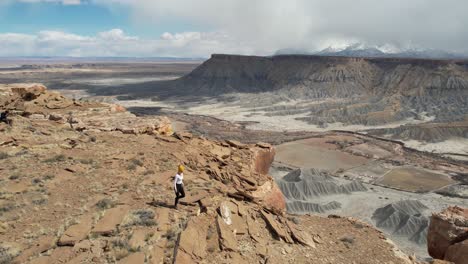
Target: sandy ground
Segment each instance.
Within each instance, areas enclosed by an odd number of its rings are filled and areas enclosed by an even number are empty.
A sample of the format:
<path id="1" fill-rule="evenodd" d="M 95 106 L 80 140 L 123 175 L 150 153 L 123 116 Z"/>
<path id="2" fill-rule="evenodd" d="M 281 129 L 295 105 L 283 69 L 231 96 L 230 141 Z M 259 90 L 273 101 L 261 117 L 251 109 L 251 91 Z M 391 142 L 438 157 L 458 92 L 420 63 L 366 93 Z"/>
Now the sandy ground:
<path id="1" fill-rule="evenodd" d="M 434 190 L 439 189 L 448 185 L 455 183 L 449 176 L 443 174 L 431 172 L 426 170 L 419 169 L 413 168 L 396 168 L 386 173 L 378 183 L 383 185 L 405 190 L 410 191 L 425 192 Z"/>
<path id="2" fill-rule="evenodd" d="M 308 139 L 290 142 L 277 146 L 277 154 L 275 158 L 275 161 L 295 167 L 301 168 L 303 167 L 320 169 L 332 171 L 335 171 L 339 169 L 348 169 L 366 164 L 369 160 L 363 157 L 356 156 L 337 150 L 335 145 L 326 143 L 326 139 L 320 138 L 311 138 Z"/>

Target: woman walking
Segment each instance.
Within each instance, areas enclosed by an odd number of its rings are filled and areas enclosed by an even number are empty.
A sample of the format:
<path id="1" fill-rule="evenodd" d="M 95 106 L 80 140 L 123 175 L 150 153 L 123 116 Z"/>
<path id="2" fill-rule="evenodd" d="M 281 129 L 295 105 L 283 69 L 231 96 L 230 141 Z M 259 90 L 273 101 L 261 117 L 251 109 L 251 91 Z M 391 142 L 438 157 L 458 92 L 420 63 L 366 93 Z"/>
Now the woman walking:
<path id="1" fill-rule="evenodd" d="M 174 183 L 174 190 L 176 195 L 174 208 L 177 209 L 178 200 L 185 197 L 185 193 L 183 183 L 183 178 L 184 166 L 180 165 L 178 167 L 178 172 L 175 176 Z"/>

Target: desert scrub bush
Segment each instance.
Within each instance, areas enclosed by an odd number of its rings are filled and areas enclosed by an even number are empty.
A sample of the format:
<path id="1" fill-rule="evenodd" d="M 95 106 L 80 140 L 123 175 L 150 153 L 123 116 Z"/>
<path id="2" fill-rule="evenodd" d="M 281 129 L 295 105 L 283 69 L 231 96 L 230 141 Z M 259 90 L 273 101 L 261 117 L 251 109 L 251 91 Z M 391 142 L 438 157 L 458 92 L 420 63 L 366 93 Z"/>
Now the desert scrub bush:
<path id="1" fill-rule="evenodd" d="M 0 243 L 0 264 L 6 264 L 11 263 L 14 258 L 18 255 L 19 255 L 20 251 L 17 249 L 7 245 L 3 244 Z"/>
<path id="2" fill-rule="evenodd" d="M 35 205 L 42 205 L 46 204 L 48 200 L 45 198 L 40 198 L 32 200 L 32 203 Z"/>
<path id="3" fill-rule="evenodd" d="M 146 234 L 144 240 L 146 242 L 150 241 L 151 239 L 152 237 L 153 239 L 154 233 L 155 232 L 150 232 Z"/>
<path id="4" fill-rule="evenodd" d="M 0 216 L 4 213 L 8 212 L 14 209 L 15 209 L 16 206 L 12 203 L 6 203 L 1 205 L 0 206 Z"/>
<path id="5" fill-rule="evenodd" d="M 8 177 L 10 178 L 8 179 L 12 180 L 16 180 L 22 177 L 21 176 L 20 174 L 14 174 Z"/>
<path id="6" fill-rule="evenodd" d="M 294 223 L 295 224 L 300 224 L 300 219 L 296 217 L 292 216 L 287 218 L 289 219 L 288 220 Z"/>
<path id="7" fill-rule="evenodd" d="M 55 175 L 49 174 L 46 175 L 42 177 L 44 178 L 42 179 L 47 180 L 51 180 L 55 178 Z"/>
<path id="8" fill-rule="evenodd" d="M 95 206 L 99 209 L 102 210 L 109 209 L 115 207 L 116 203 L 116 202 L 110 199 L 106 198 L 104 198 L 97 202 Z"/>
<path id="9" fill-rule="evenodd" d="M 127 166 L 127 170 L 131 171 L 136 170 L 136 167 L 138 167 L 134 164 L 130 164 Z"/>
<path id="10" fill-rule="evenodd" d="M 31 180 L 31 181 L 33 185 L 37 185 L 42 183 L 42 180 L 39 178 L 35 178 Z"/>
<path id="11" fill-rule="evenodd" d="M 0 160 L 6 159 L 10 157 L 9 156 L 6 152 L 0 152 Z"/>
<path id="12" fill-rule="evenodd" d="M 166 234 L 163 235 L 165 236 L 168 241 L 172 241 L 176 240 L 179 232 L 179 228 L 177 227 L 172 227 L 171 229 L 167 230 Z"/>
<path id="13" fill-rule="evenodd" d="M 91 159 L 79 159 L 78 161 L 83 164 L 89 165 L 94 163 L 95 162 Z"/>
<path id="14" fill-rule="evenodd" d="M 132 159 L 131 158 L 130 163 L 135 165 L 136 166 L 143 166 L 143 162 L 141 160 L 137 159 Z"/>
<path id="15" fill-rule="evenodd" d="M 158 224 L 157 223 L 154 218 L 155 216 L 155 212 L 149 209 L 141 209 L 134 211 L 125 217 L 123 226 L 127 227 L 132 226 L 155 226 Z"/>
<path id="16" fill-rule="evenodd" d="M 59 154 L 45 160 L 44 161 L 44 162 L 49 163 L 62 162 L 66 160 L 66 159 L 65 155 L 61 154 Z"/>
<path id="17" fill-rule="evenodd" d="M 111 243 L 113 250 L 114 256 L 116 260 L 120 260 L 124 258 L 129 255 L 132 250 L 129 244 L 128 238 L 120 238 L 113 240 Z"/>

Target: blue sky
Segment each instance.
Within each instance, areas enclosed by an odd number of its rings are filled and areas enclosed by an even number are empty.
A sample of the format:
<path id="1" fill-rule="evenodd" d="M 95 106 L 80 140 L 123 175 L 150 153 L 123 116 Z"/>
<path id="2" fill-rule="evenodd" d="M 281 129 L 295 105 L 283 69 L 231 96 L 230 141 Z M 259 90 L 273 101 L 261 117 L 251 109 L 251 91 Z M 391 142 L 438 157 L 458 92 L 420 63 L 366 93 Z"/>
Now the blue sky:
<path id="1" fill-rule="evenodd" d="M 151 38 L 158 37 L 165 32 L 170 32 L 191 31 L 196 30 L 195 26 L 182 20 L 174 19 L 167 19 L 164 24 L 156 25 L 147 25 L 133 21 L 131 13 L 128 6 L 117 4 L 109 8 L 109 6 L 90 3 L 84 4 L 65 4 L 58 2 L 13 2 L 1 8 L 0 25 L 0 32 L 4 33 L 9 32 L 32 34 L 42 30 L 55 30 L 90 36 L 100 32 L 116 28 L 121 29 L 127 33 L 133 35 L 137 35 L 146 38 Z"/>
<path id="2" fill-rule="evenodd" d="M 358 43 L 374 47 L 384 47 L 386 51 L 393 52 L 409 49 L 439 49 L 468 55 L 468 16 L 464 13 L 468 8 L 468 1 L 462 0 L 361 0 L 357 1 L 343 0 L 157 0 L 0 0 L 0 56 L 127 56 L 148 57 L 163 56 L 186 57 L 208 57 L 213 53 L 227 53 L 261 55 L 270 55 L 280 49 L 292 49 L 310 52 L 330 47 L 339 49 Z"/>

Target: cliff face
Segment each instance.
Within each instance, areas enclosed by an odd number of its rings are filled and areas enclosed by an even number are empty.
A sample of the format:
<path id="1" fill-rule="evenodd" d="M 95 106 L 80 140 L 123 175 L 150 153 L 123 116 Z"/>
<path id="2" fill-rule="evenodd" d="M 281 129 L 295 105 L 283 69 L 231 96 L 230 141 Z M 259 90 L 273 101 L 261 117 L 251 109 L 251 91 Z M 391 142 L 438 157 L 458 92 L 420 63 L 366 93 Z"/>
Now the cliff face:
<path id="1" fill-rule="evenodd" d="M 383 58 L 363 58 L 304 56 L 284 56 L 262 57 L 226 55 L 214 55 L 189 74 L 177 80 L 169 82 L 171 88 L 166 90 L 166 95 L 215 97 L 219 100 L 228 102 L 232 105 L 237 105 L 246 111 L 251 108 L 255 115 L 264 115 L 268 117 L 295 115 L 295 119 L 324 128 L 333 122 L 346 126 L 353 125 L 378 126 L 394 123 L 404 124 L 409 123 L 418 124 L 428 122 L 441 124 L 459 122 L 456 128 L 447 126 L 432 138 L 423 131 L 413 131 L 403 128 L 408 138 L 426 141 L 441 141 L 453 136 L 466 136 L 468 108 L 468 61 Z M 395 135 L 402 132 L 388 130 L 383 133 Z"/>
<path id="2" fill-rule="evenodd" d="M 0 124 L 0 263 L 7 263 L 192 263 L 284 263 L 290 261 L 296 263 L 413 263 L 387 241 L 382 233 L 369 226 L 354 219 L 335 217 L 292 216 L 284 213 L 284 198 L 275 183 L 266 173 L 274 155 L 274 149 L 266 143 L 244 144 L 234 141 L 213 141 L 179 132 L 172 135 L 163 129 L 138 130 L 140 123 L 149 122 L 150 127 L 166 127 L 171 125 L 162 119 L 148 119 L 127 115 L 126 128 L 118 126 L 125 110 L 115 105 L 81 102 L 53 96 L 61 107 L 50 109 L 37 102 L 33 113 L 15 105 L 28 104 L 41 97 L 49 98 L 49 93 L 42 85 L 35 88 L 14 85 L 0 88 L 0 93 L 14 97 L 2 106 L 11 109 L 11 125 Z M 187 196 L 181 200 L 178 209 L 174 209 L 173 174 L 179 164 L 185 164 L 184 182 Z M 72 119 L 63 121 L 63 115 L 72 112 Z M 35 98 L 22 95 L 36 92 L 40 95 Z M 76 116 L 81 122 L 72 122 Z"/>
<path id="3" fill-rule="evenodd" d="M 468 90 L 468 71 L 466 62 L 413 59 L 363 58 L 332 57 L 310 56 L 285 56 L 263 57 L 227 55 L 213 55 L 210 59 L 197 68 L 191 73 L 178 80 L 186 85 L 189 90 L 210 94 L 222 94 L 232 92 L 247 92 L 252 93 L 273 91 L 285 88 L 303 90 L 303 95 L 310 97 L 341 97 L 378 94 L 383 95 L 403 94 L 408 95 L 419 95 L 444 93 L 448 90 Z"/>

